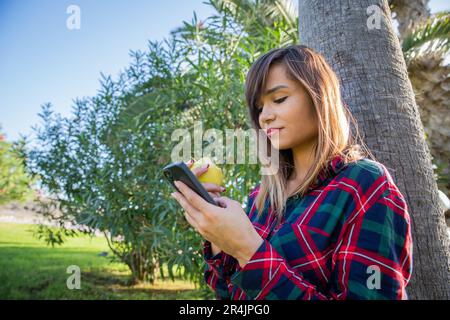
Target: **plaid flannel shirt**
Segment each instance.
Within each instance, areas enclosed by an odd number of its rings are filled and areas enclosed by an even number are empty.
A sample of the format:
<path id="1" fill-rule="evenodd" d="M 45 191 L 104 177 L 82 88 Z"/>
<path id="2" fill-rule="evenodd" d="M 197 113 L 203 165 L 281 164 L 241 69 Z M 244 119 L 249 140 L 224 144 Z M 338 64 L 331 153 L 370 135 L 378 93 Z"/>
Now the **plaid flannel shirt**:
<path id="1" fill-rule="evenodd" d="M 412 272 L 412 245 L 410 219 L 406 202 L 385 166 L 368 158 L 344 165 L 341 157 L 337 155 L 321 172 L 304 197 L 294 196 L 288 198 L 282 221 L 278 224 L 267 199 L 262 215 L 258 218 L 254 201 L 259 190 L 259 185 L 254 188 L 248 197 L 246 213 L 257 231 L 264 240 L 247 264 L 242 269 L 235 258 L 221 251 L 213 257 L 210 242 L 204 241 L 203 251 L 205 262 L 204 280 L 215 293 L 217 299 L 245 300 L 262 299 L 279 299 L 283 300 L 300 299 L 407 299 L 406 288 Z"/>

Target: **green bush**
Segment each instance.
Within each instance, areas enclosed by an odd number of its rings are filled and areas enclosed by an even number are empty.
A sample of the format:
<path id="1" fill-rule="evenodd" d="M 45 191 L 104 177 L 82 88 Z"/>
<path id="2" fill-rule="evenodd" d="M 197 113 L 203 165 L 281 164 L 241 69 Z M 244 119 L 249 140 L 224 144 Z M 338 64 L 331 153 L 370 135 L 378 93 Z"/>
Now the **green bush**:
<path id="1" fill-rule="evenodd" d="M 0 205 L 8 203 L 12 201 L 20 201 L 20 202 L 32 199 L 34 194 L 32 188 L 34 182 L 26 172 L 24 164 L 24 160 L 20 151 L 22 141 L 14 143 L 7 142 L 4 136 L 0 131 Z"/>
<path id="2" fill-rule="evenodd" d="M 196 121 L 201 121 L 204 129 L 248 129 L 249 125 L 243 93 L 245 76 L 250 65 L 258 55 L 272 48 L 297 40 L 296 25 L 289 27 L 286 19 L 281 16 L 268 25 L 255 23 L 256 15 L 250 15 L 246 18 L 227 7 L 219 7 L 219 1 L 210 1 L 221 12 L 200 23 L 195 15 L 192 22 L 173 32 L 169 38 L 161 42 L 150 42 L 146 51 L 131 51 L 132 63 L 114 80 L 102 74 L 101 87 L 96 96 L 75 100 L 72 117 L 64 118 L 54 113 L 50 104 L 43 105 L 41 114 L 42 124 L 35 128 L 37 135 L 36 147 L 27 151 L 29 170 L 38 177 L 57 205 L 61 213 L 56 215 L 45 209 L 44 214 L 59 221 L 61 226 L 69 222 L 83 226 L 82 232 L 103 231 L 115 256 L 129 266 L 136 281 L 153 281 L 156 273 L 173 278 L 173 274 L 164 274 L 161 267 L 165 263 L 170 271 L 175 264 L 186 269 L 182 276 L 204 287 L 203 274 L 204 263 L 201 250 L 202 239 L 187 223 L 178 204 L 170 196 L 171 189 L 161 176 L 161 168 L 171 161 L 171 151 L 178 141 L 171 141 L 171 133 L 178 128 L 188 128 L 191 132 Z M 225 164 L 227 196 L 239 201 L 245 201 L 250 190 L 258 181 L 258 165 Z M 205 147 L 212 141 L 203 141 Z M 192 155 L 185 155 L 187 161 Z"/>

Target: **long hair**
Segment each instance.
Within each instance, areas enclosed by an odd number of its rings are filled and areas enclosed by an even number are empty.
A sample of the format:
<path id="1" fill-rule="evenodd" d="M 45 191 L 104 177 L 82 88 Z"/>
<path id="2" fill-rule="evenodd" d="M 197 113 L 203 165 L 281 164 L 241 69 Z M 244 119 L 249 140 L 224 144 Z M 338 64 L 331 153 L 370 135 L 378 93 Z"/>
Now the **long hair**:
<path id="1" fill-rule="evenodd" d="M 317 142 L 314 146 L 314 162 L 301 183 L 296 189 L 294 193 L 303 197 L 314 183 L 322 169 L 327 167 L 331 160 L 340 155 L 345 164 L 365 158 L 375 159 L 360 137 L 356 121 L 342 101 L 339 82 L 337 76 L 322 55 L 303 45 L 292 45 L 284 47 L 273 49 L 259 57 L 252 65 L 247 74 L 245 85 L 245 96 L 252 127 L 257 130 L 261 129 L 259 122 L 259 113 L 257 109 L 257 104 L 266 86 L 267 77 L 271 66 L 279 63 L 286 67 L 288 78 L 301 84 L 311 98 L 318 123 L 318 137 Z M 275 174 L 261 176 L 261 183 L 255 202 L 259 216 L 261 213 L 268 198 L 272 208 L 280 221 L 288 198 L 287 189 L 287 181 L 294 169 L 294 165 L 292 149 L 278 150 L 279 168 Z M 270 150 L 270 140 L 265 136 L 267 146 L 266 150 Z M 350 122 L 354 125 L 355 135 L 353 135 L 350 126 Z"/>

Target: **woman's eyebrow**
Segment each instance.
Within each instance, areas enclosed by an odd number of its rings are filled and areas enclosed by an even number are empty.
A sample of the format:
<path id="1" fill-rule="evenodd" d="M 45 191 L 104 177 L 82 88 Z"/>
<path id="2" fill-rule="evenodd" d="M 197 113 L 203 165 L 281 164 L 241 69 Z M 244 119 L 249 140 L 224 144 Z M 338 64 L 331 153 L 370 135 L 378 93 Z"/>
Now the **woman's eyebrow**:
<path id="1" fill-rule="evenodd" d="M 265 95 L 268 95 L 282 88 L 288 88 L 288 86 L 286 85 L 280 85 L 276 86 L 270 89 L 265 92 Z"/>
<path id="2" fill-rule="evenodd" d="M 264 96 L 266 96 L 280 89 L 286 88 L 290 88 L 286 85 L 280 85 L 276 86 L 270 89 L 265 92 Z"/>

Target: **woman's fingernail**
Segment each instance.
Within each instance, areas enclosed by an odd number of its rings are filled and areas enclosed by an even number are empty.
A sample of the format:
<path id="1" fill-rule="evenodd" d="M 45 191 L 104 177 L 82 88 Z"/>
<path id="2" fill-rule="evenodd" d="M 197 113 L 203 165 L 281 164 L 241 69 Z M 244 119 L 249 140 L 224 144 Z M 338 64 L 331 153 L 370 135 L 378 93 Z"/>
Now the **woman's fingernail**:
<path id="1" fill-rule="evenodd" d="M 225 191 L 226 189 L 227 188 L 221 187 L 221 191 Z"/>

